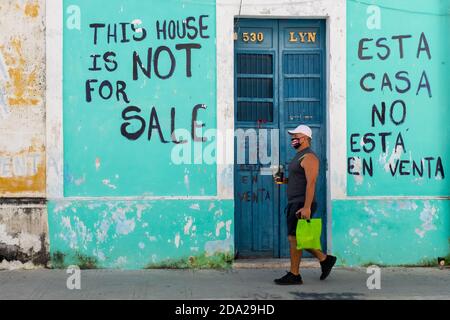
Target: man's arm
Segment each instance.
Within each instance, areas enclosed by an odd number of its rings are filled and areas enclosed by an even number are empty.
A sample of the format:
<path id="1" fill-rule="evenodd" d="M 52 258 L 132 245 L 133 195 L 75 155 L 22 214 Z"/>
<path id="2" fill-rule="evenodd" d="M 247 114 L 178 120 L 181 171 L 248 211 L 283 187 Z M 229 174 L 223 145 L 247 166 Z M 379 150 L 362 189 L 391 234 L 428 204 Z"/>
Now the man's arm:
<path id="1" fill-rule="evenodd" d="M 305 219 L 310 219 L 311 215 L 311 206 L 314 198 L 316 183 L 319 171 L 319 162 L 316 156 L 312 154 L 307 154 L 303 160 L 300 165 L 304 168 L 307 182 L 305 199 L 303 208 L 299 210 L 298 214 L 299 212 Z"/>

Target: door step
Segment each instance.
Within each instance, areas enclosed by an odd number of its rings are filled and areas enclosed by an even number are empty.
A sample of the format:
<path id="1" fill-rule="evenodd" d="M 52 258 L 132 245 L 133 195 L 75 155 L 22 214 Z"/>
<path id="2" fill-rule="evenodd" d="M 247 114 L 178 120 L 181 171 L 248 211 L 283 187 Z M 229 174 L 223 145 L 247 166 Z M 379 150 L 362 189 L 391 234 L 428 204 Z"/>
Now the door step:
<path id="1" fill-rule="evenodd" d="M 285 269 L 289 270 L 290 266 L 290 259 L 238 259 L 233 262 L 232 269 Z M 303 268 L 320 268 L 320 263 L 315 259 L 302 259 L 300 267 Z"/>

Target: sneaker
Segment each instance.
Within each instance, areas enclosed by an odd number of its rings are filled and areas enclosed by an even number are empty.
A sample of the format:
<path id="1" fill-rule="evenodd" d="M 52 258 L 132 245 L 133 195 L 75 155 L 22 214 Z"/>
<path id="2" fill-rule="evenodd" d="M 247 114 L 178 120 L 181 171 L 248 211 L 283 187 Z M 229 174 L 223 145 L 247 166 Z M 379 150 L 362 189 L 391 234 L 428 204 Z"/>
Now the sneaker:
<path id="1" fill-rule="evenodd" d="M 327 255 L 326 259 L 322 262 L 320 263 L 321 267 L 322 273 L 320 277 L 320 280 L 325 280 L 329 275 L 331 271 L 337 260 L 337 259 L 335 256 Z"/>
<path id="2" fill-rule="evenodd" d="M 287 274 L 281 278 L 277 279 L 274 280 L 275 283 L 279 285 L 299 285 L 303 284 L 302 278 L 301 275 L 297 275 L 297 276 L 290 272 L 287 272 Z"/>

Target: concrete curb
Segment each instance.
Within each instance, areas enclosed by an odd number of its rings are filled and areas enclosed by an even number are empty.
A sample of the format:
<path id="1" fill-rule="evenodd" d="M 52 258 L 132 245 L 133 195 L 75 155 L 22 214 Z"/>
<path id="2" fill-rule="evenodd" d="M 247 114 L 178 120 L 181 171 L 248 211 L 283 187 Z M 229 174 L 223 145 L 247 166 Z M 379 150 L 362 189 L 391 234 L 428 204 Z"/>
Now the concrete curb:
<path id="1" fill-rule="evenodd" d="M 290 259 L 238 259 L 233 262 L 232 267 L 234 269 L 290 269 Z M 320 268 L 320 265 L 318 261 L 314 259 L 303 259 L 300 266 L 302 268 Z"/>

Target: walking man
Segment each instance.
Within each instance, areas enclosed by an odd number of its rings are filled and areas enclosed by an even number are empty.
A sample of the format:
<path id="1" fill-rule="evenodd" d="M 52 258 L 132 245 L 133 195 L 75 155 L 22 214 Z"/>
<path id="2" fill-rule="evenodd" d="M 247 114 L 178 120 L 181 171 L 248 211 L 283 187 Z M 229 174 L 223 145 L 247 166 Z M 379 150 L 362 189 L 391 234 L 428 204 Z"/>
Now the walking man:
<path id="1" fill-rule="evenodd" d="M 302 253 L 302 251 L 297 249 L 296 230 L 298 219 L 311 219 L 316 211 L 317 207 L 315 200 L 315 191 L 316 183 L 319 171 L 319 160 L 311 149 L 312 131 L 309 126 L 301 125 L 295 129 L 287 132 L 291 135 L 291 146 L 298 151 L 288 166 L 288 178 L 280 182 L 287 183 L 287 195 L 288 199 L 287 214 L 287 222 L 288 238 L 290 246 L 290 272 L 281 278 L 274 280 L 276 284 L 282 285 L 301 284 L 303 283 L 299 270 Z M 322 272 L 319 280 L 326 280 L 336 262 L 336 257 L 324 254 L 321 250 L 307 250 L 319 260 Z"/>

